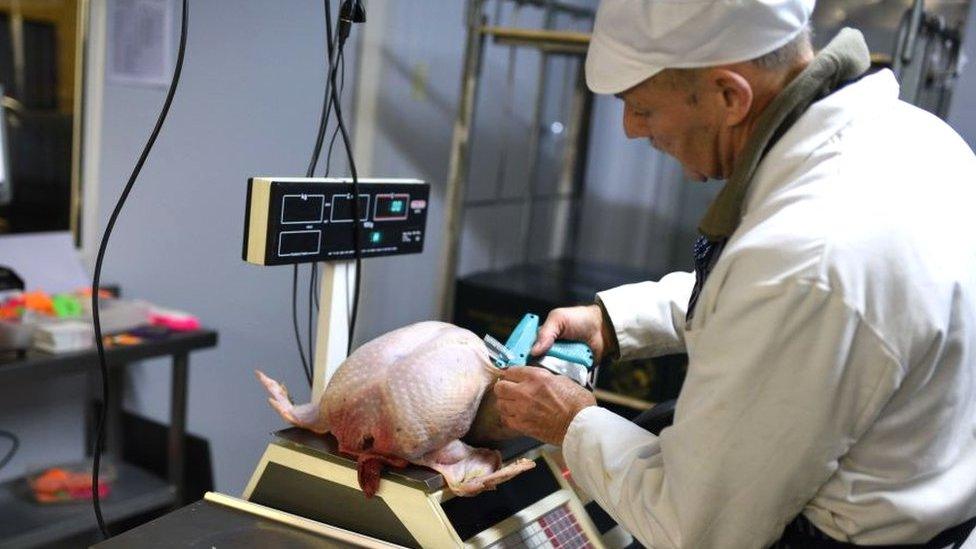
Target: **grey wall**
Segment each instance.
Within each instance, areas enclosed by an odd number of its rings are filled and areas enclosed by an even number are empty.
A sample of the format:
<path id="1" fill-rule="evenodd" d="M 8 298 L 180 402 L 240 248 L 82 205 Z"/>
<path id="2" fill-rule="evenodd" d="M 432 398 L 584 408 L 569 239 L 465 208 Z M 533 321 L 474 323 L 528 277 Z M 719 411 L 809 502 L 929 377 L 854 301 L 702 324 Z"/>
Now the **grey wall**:
<path id="1" fill-rule="evenodd" d="M 320 0 L 290 0 L 284 5 L 259 0 L 193 0 L 184 75 L 166 125 L 119 222 L 108 253 L 103 280 L 120 284 L 126 294 L 198 314 L 204 324 L 220 331 L 219 348 L 191 355 L 188 429 L 208 438 L 212 445 L 217 489 L 234 495 L 241 491 L 268 439 L 268 433 L 283 425 L 270 408 L 251 370 L 259 368 L 284 381 L 299 402 L 308 398 L 292 334 L 290 311 L 291 267 L 262 268 L 244 263 L 240 258 L 246 178 L 253 175 L 304 175 L 317 126 L 324 79 L 324 18 Z M 105 86 L 99 212 L 105 220 L 158 114 L 165 91 L 110 84 Z M 132 369 L 126 393 L 128 408 L 165 422 L 168 416 L 169 367 L 154 360 Z M 347 77 L 354 77 L 355 59 L 348 59 Z M 352 97 L 354 85 L 348 85 L 345 97 Z"/>
<path id="2" fill-rule="evenodd" d="M 383 40 L 379 56 L 381 67 L 375 120 L 361 122 L 373 124 L 372 165 L 361 169 L 374 176 L 423 178 L 431 184 L 431 198 L 428 217 L 428 231 L 423 253 L 419 255 L 372 259 L 364 263 L 363 290 L 361 305 L 362 322 L 357 332 L 357 340 L 362 341 L 404 324 L 435 317 L 440 256 L 442 241 L 439 231 L 443 217 L 443 198 L 453 124 L 456 112 L 464 38 L 463 2 L 403 2 L 392 0 L 376 0 L 369 3 L 368 10 L 385 10 Z"/>

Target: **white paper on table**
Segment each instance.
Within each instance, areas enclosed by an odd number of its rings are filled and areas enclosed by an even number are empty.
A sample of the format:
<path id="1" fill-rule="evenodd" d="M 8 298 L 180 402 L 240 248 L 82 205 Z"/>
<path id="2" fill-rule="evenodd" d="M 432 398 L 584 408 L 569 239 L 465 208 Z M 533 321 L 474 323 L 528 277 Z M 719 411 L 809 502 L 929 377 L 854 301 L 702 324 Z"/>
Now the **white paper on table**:
<path id="1" fill-rule="evenodd" d="M 83 266 L 80 256 L 73 243 L 73 236 L 70 231 L 4 235 L 0 237 L 0 265 L 13 269 L 23 280 L 27 291 L 42 290 L 51 294 L 68 292 L 91 285 L 91 277 Z"/>
<path id="2" fill-rule="evenodd" d="M 111 0 L 109 4 L 108 20 L 107 74 L 109 82 L 152 87 L 166 87 L 169 83 L 173 66 L 172 28 L 174 11 L 174 0 Z"/>

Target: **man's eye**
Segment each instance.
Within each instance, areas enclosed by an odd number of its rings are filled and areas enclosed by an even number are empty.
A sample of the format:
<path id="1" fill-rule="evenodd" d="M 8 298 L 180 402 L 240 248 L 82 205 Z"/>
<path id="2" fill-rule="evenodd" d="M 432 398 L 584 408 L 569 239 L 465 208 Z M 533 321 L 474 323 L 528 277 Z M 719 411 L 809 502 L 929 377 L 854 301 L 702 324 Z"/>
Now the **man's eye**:
<path id="1" fill-rule="evenodd" d="M 634 105 L 635 104 L 625 103 L 625 111 L 629 112 L 632 116 L 644 118 L 650 117 L 652 113 L 650 109 L 640 108 Z"/>

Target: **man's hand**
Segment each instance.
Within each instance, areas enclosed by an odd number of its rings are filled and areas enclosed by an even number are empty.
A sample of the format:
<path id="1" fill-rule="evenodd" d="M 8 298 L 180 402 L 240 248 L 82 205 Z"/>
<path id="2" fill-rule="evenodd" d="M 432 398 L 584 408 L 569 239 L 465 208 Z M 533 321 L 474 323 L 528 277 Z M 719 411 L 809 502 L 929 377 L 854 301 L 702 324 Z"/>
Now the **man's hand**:
<path id="1" fill-rule="evenodd" d="M 602 311 L 599 305 L 595 305 L 560 308 L 552 310 L 538 332 L 536 341 L 530 352 L 534 356 L 538 356 L 546 352 L 557 339 L 580 341 L 587 343 L 594 354 L 594 359 L 597 363 L 605 354 L 613 354 L 616 350 L 616 338 L 612 331 L 612 327 L 605 322 Z"/>
<path id="2" fill-rule="evenodd" d="M 504 424 L 510 428 L 547 443 L 561 445 L 570 424 L 578 412 L 584 408 L 596 405 L 595 399 L 591 393 L 565 376 L 555 375 L 541 367 L 513 367 L 503 371 L 503 377 L 495 384 L 494 391 L 498 399 L 498 408 Z"/>

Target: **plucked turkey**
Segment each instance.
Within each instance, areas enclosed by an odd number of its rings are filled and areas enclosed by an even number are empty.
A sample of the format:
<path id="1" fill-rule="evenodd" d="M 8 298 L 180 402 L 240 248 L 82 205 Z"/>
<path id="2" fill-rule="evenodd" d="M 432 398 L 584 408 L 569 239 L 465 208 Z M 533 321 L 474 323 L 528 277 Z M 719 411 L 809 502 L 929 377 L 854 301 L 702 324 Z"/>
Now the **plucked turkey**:
<path id="1" fill-rule="evenodd" d="M 491 364 L 484 344 L 474 333 L 450 324 L 430 321 L 413 324 L 385 334 L 361 346 L 340 365 L 325 390 L 319 402 L 296 406 L 291 403 L 285 387 L 258 371 L 258 377 L 270 393 L 269 402 L 285 420 L 297 426 L 319 433 L 331 432 L 337 439 L 340 451 L 357 459 L 359 485 L 368 498 L 377 492 L 383 466 L 403 467 L 410 463 L 429 467 L 442 474 L 450 489 L 459 495 L 475 495 L 533 467 L 533 461 L 521 459 L 502 467 L 499 451 L 474 447 L 461 440 L 474 443 L 502 440 L 518 435 L 502 426 L 491 389 L 499 373 Z"/>

